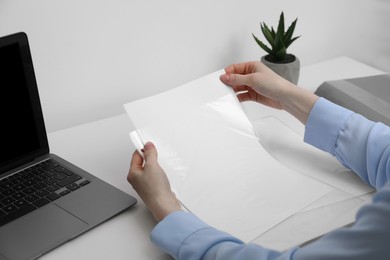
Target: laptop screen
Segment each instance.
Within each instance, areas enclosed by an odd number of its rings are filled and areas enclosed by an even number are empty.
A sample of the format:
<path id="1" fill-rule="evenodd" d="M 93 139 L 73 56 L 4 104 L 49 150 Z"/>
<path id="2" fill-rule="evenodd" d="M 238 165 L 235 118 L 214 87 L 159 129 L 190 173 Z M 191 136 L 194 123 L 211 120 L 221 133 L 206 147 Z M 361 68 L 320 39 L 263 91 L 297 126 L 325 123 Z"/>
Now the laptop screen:
<path id="1" fill-rule="evenodd" d="M 16 34 L 0 38 L 0 120 L 1 124 L 0 131 L 0 147 L 1 151 L 0 162 L 0 174 L 29 161 L 48 152 L 48 146 L 38 94 L 29 46 L 28 45 L 27 38 L 24 33 Z"/>

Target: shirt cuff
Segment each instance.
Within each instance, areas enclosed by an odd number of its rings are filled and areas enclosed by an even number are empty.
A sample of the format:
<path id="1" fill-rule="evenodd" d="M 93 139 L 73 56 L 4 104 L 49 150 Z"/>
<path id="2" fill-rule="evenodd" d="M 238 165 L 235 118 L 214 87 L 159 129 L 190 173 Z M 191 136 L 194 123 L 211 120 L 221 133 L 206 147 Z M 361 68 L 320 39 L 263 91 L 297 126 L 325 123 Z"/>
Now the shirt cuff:
<path id="1" fill-rule="evenodd" d="M 153 243 L 155 244 L 163 250 L 171 255 L 176 259 L 201 259 L 209 249 L 220 242 L 232 242 L 235 244 L 243 244 L 242 241 L 224 232 L 219 231 L 211 227 L 191 213 L 181 211 L 177 211 L 170 214 L 161 221 L 152 231 L 151 238 Z"/>
<path id="2" fill-rule="evenodd" d="M 155 228 L 152 230 L 151 237 L 152 242 L 158 246 L 163 250 L 176 258 L 177 258 L 180 248 L 183 243 L 190 235 L 199 230 L 210 227 L 208 225 L 195 216 L 193 214 L 181 211 L 177 211 L 170 214 L 157 224 Z"/>
<path id="3" fill-rule="evenodd" d="M 322 150 L 334 155 L 334 151 L 339 133 L 346 121 L 353 113 L 353 112 L 340 106 L 333 103 L 325 99 L 320 97 L 316 102 L 310 112 L 305 128 L 305 132 L 304 141 Z"/>

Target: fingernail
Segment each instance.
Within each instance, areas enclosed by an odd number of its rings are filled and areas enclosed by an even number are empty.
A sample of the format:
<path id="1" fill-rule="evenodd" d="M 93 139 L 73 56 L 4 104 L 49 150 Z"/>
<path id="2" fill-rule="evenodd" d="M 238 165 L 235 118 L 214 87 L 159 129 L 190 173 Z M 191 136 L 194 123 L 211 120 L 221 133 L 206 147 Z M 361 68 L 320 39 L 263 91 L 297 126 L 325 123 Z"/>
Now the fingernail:
<path id="1" fill-rule="evenodd" d="M 222 80 L 225 81 L 229 81 L 230 79 L 230 75 L 226 74 L 223 74 L 221 77 Z"/>
<path id="2" fill-rule="evenodd" d="M 153 147 L 153 143 L 149 142 L 146 142 L 144 146 L 145 151 L 146 150 L 149 149 Z"/>

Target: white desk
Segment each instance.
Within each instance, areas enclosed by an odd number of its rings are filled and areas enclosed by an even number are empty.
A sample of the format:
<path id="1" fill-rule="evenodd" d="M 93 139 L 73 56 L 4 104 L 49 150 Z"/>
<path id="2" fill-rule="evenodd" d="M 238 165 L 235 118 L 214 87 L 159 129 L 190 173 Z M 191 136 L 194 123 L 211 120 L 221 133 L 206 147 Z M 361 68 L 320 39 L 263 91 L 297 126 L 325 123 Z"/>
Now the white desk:
<path id="1" fill-rule="evenodd" d="M 138 199 L 138 204 L 134 207 L 90 231 L 45 255 L 41 259 L 97 259 L 172 259 L 152 244 L 149 238 L 150 232 L 156 223 L 139 197 L 127 182 L 126 177 L 129 167 L 131 156 L 135 148 L 129 140 L 128 133 L 134 129 L 125 113 L 124 114 L 55 132 L 49 133 L 49 140 L 51 151 L 65 158 L 122 190 L 132 195 Z M 338 203 L 315 210 L 295 215 L 254 240 L 254 242 L 277 249 L 282 250 L 290 246 L 302 243 L 335 228 L 352 222 L 356 211 L 370 196 L 363 197 Z M 382 74 L 382 72 L 345 57 L 342 57 L 301 68 L 299 85 L 313 91 L 324 81 L 339 79 Z M 252 103 L 245 103 L 244 108 L 250 120 L 255 120 L 271 115 L 275 116 L 297 132 L 302 134 L 304 128 L 299 122 L 284 112 L 271 109 Z"/>

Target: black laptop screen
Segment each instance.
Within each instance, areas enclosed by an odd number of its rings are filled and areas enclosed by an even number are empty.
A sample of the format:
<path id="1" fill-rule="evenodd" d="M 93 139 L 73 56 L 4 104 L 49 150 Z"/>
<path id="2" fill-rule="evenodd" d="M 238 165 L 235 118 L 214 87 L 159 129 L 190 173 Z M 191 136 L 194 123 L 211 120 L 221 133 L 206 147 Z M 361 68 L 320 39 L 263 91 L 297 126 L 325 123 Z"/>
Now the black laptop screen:
<path id="1" fill-rule="evenodd" d="M 11 36 L 11 40 L 7 37 L 6 42 L 10 41 L 10 44 L 1 44 L 2 39 L 0 37 L 0 111 L 1 115 L 0 120 L 0 143 L 1 154 L 0 159 L 0 174 L 14 167 L 18 166 L 17 164 L 26 162 L 41 154 L 47 142 L 44 128 L 43 121 L 33 69 L 28 44 L 21 42 L 13 42 Z M 16 41 L 20 39 L 25 40 L 22 35 L 16 36 Z"/>

